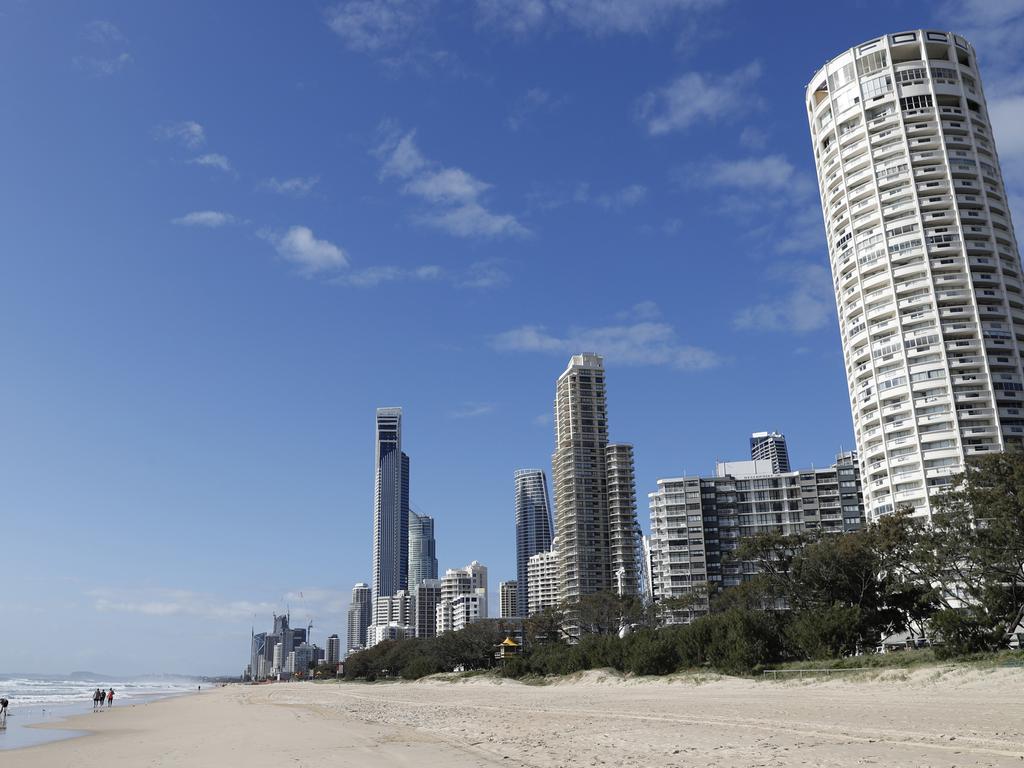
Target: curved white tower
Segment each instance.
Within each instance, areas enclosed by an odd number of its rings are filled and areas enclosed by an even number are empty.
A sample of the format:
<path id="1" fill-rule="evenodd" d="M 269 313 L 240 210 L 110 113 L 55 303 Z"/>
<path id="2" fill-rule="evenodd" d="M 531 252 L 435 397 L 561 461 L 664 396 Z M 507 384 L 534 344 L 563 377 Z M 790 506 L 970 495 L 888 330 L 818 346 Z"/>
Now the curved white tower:
<path id="1" fill-rule="evenodd" d="M 920 515 L 930 515 L 929 496 L 962 469 L 966 458 L 1020 444 L 1024 433 L 1022 349 L 1024 325 L 1021 267 L 974 50 L 966 40 L 950 32 L 919 30 L 879 37 L 840 54 L 815 74 L 805 94 L 828 243 L 868 520 L 909 505 Z"/>

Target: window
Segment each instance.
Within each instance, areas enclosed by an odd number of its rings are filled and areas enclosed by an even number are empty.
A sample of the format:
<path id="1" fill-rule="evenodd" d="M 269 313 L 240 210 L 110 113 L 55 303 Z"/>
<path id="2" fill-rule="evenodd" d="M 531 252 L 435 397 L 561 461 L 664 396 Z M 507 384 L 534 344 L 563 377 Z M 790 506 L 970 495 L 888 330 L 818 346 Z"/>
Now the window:
<path id="1" fill-rule="evenodd" d="M 896 81 L 901 84 L 914 84 L 924 83 L 928 77 L 927 71 L 922 68 L 913 68 L 897 71 L 895 74 Z"/>
<path id="2" fill-rule="evenodd" d="M 830 92 L 834 92 L 838 90 L 844 85 L 850 82 L 854 79 L 854 63 L 848 63 L 835 72 L 829 75 L 828 80 L 828 88 Z"/>
<path id="3" fill-rule="evenodd" d="M 915 223 L 911 223 L 887 230 L 886 235 L 891 238 L 916 231 L 919 226 Z"/>
<path id="4" fill-rule="evenodd" d="M 892 81 L 888 75 L 884 75 L 867 80 L 862 83 L 862 90 L 864 98 L 869 99 L 882 96 L 892 91 Z"/>
<path id="5" fill-rule="evenodd" d="M 886 67 L 887 63 L 887 58 L 885 50 L 869 54 L 857 60 L 857 69 L 859 75 L 866 75 Z"/>
<path id="6" fill-rule="evenodd" d="M 928 108 L 933 106 L 932 96 L 928 95 L 924 95 L 922 96 L 915 96 L 902 98 L 900 99 L 901 107 L 904 110 Z"/>

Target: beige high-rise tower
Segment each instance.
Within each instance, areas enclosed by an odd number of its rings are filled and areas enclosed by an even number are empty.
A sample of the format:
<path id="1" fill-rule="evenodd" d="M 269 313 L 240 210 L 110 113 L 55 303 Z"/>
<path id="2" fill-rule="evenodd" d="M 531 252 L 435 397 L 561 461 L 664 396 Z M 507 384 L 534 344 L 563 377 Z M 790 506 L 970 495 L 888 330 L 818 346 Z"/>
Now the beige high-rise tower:
<path id="1" fill-rule="evenodd" d="M 930 495 L 948 484 L 950 475 L 962 470 L 967 459 L 1020 444 L 1024 433 L 1024 367 L 1024 298 L 1020 260 L 974 48 L 960 36 L 946 31 L 916 30 L 875 38 L 843 52 L 814 74 L 805 94 L 831 264 L 868 520 L 910 506 L 917 515 L 931 516 Z"/>
<path id="2" fill-rule="evenodd" d="M 559 377 L 556 388 L 555 413 L 556 448 L 552 457 L 560 599 L 572 602 L 585 595 L 603 591 L 615 591 L 621 583 L 623 594 L 635 594 L 637 590 L 637 546 L 640 534 L 636 522 L 632 447 L 624 444 L 609 445 L 605 380 L 602 357 L 585 352 L 572 357 L 565 372 Z"/>

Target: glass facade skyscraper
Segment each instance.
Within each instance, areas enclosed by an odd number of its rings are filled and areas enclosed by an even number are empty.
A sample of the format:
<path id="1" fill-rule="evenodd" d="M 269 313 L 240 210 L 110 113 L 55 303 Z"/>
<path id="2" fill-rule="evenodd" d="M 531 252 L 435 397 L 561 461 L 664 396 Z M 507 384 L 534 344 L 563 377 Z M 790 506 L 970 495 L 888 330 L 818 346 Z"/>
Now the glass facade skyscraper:
<path id="1" fill-rule="evenodd" d="M 517 573 L 517 603 L 519 610 L 525 613 L 528 603 L 528 561 L 533 555 L 550 550 L 552 541 L 553 529 L 551 506 L 548 491 L 546 473 L 540 469 L 519 469 L 514 472 L 515 496 L 515 518 Z"/>
<path id="2" fill-rule="evenodd" d="M 372 597 L 392 596 L 399 591 L 408 588 L 409 533 L 409 458 L 402 450 L 402 408 L 378 408 L 376 415 L 374 518 L 373 527 Z"/>
<path id="3" fill-rule="evenodd" d="M 409 523 L 408 588 L 409 592 L 415 595 L 417 585 L 425 580 L 438 578 L 438 564 L 436 556 L 436 545 L 434 533 L 434 519 L 430 516 L 410 511 L 409 516 Z"/>

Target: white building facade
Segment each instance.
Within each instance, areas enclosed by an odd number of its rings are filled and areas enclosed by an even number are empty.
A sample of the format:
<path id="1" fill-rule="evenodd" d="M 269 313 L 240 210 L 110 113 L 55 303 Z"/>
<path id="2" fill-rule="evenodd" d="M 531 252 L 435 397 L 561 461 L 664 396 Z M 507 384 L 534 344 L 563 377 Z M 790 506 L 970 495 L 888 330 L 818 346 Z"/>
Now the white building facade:
<path id="1" fill-rule="evenodd" d="M 931 516 L 930 495 L 948 484 L 950 475 L 962 470 L 966 459 L 1020 444 L 1024 431 L 1022 347 L 1024 340 L 1024 300 L 1020 260 L 974 49 L 960 36 L 946 31 L 916 30 L 872 39 L 837 56 L 814 75 L 805 94 L 828 244 L 868 520 L 910 506 L 918 516 Z"/>
<path id="2" fill-rule="evenodd" d="M 527 615 L 531 616 L 547 608 L 556 606 L 559 602 L 560 581 L 559 576 L 559 557 L 556 547 L 549 551 L 538 553 L 529 558 L 528 565 L 528 571 L 529 577 Z M 557 538 L 554 545 L 557 546 Z"/>
<path id="3" fill-rule="evenodd" d="M 447 570 L 440 584 L 440 599 L 437 604 L 435 617 L 437 634 L 449 631 L 457 631 L 473 621 L 487 618 L 488 589 L 487 584 L 487 568 L 476 560 L 463 568 Z"/>

